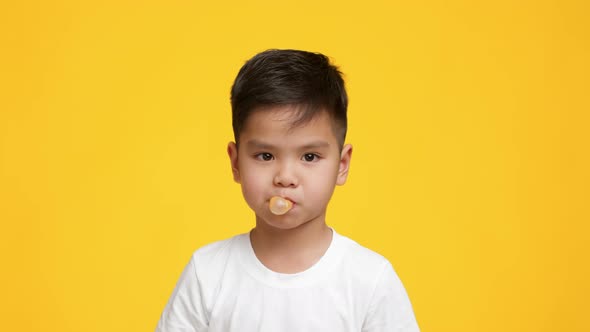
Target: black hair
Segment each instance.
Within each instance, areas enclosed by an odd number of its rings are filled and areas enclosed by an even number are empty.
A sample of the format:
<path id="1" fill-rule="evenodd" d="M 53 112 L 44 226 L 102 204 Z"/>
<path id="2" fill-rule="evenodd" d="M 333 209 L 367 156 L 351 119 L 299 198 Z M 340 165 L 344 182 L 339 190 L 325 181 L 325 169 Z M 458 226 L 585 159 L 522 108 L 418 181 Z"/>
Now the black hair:
<path id="1" fill-rule="evenodd" d="M 304 124 L 312 119 L 321 112 L 328 112 L 333 122 L 336 136 L 342 147 L 346 135 L 348 99 L 342 74 L 337 67 L 330 63 L 329 58 L 322 54 L 298 50 L 284 50 L 272 49 L 257 54 L 245 63 L 238 73 L 231 89 L 232 123 L 235 141 L 239 144 L 239 136 L 247 119 L 252 112 L 270 106 L 293 106 L 298 111 L 297 116 L 291 125 L 295 126 Z"/>

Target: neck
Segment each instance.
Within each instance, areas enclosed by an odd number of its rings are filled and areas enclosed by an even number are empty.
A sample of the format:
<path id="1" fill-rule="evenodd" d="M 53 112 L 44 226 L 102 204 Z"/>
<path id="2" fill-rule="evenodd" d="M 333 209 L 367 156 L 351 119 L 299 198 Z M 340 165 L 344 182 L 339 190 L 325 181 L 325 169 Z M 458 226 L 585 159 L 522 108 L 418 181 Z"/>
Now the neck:
<path id="1" fill-rule="evenodd" d="M 261 262 L 270 269 L 276 272 L 285 273 L 295 273 L 303 271 L 315 264 L 324 254 L 328 248 L 332 240 L 332 232 L 325 222 L 325 214 L 323 216 L 314 220 L 310 221 L 291 229 L 281 229 L 272 227 L 257 217 L 257 224 L 250 234 L 252 246 L 256 255 Z"/>

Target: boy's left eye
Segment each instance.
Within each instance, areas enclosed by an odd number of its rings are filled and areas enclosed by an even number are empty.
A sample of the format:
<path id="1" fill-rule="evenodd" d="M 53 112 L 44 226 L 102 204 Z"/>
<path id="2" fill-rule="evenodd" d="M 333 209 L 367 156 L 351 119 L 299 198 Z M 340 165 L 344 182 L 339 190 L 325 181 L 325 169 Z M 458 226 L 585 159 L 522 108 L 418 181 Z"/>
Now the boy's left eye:
<path id="1" fill-rule="evenodd" d="M 302 159 L 307 162 L 311 162 L 316 161 L 319 159 L 319 156 L 313 153 L 307 153 L 303 155 Z"/>

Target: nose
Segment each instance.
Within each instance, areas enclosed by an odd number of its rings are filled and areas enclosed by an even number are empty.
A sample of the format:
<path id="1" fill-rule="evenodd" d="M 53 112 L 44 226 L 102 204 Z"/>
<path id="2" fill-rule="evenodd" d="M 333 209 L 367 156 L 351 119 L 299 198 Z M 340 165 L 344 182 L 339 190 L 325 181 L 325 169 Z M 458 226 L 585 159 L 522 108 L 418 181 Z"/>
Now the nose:
<path id="1" fill-rule="evenodd" d="M 278 168 L 273 181 L 275 185 L 285 187 L 296 187 L 298 184 L 298 179 L 295 173 L 294 166 L 289 163 L 283 162 Z"/>

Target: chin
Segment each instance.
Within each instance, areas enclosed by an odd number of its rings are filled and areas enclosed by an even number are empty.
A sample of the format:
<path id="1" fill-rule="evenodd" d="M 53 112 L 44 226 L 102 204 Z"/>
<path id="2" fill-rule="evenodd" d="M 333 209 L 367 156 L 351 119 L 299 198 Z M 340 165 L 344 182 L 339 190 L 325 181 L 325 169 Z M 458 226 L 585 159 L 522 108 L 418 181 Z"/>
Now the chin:
<path id="1" fill-rule="evenodd" d="M 305 223 L 303 222 L 291 220 L 285 220 L 287 219 L 283 220 L 265 220 L 266 224 L 274 228 L 280 229 L 283 230 L 288 230 L 296 228 Z"/>
<path id="2" fill-rule="evenodd" d="M 306 221 L 302 221 L 297 219 L 292 216 L 287 215 L 279 216 L 274 215 L 271 214 L 267 216 L 265 215 L 262 216 L 258 215 L 257 219 L 261 222 L 270 227 L 277 229 L 283 230 L 287 230 L 294 229 L 308 222 Z"/>

